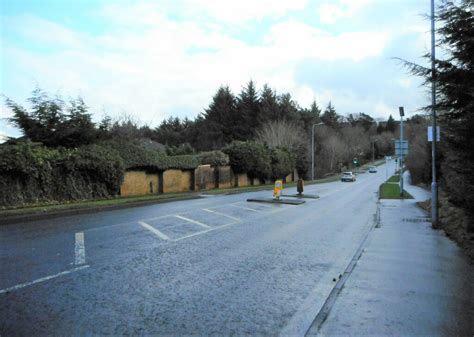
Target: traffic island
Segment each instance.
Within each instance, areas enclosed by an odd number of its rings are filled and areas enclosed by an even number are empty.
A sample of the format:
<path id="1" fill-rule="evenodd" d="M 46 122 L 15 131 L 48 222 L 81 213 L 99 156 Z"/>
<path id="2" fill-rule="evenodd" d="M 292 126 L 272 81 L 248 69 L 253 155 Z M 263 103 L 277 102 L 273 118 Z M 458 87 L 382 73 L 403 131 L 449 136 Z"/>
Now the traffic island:
<path id="1" fill-rule="evenodd" d="M 305 203 L 305 201 L 303 200 L 290 199 L 276 198 L 250 198 L 252 199 L 247 199 L 247 202 L 258 202 L 276 204 L 280 204 L 299 205 Z"/>
<path id="2" fill-rule="evenodd" d="M 311 199 L 317 199 L 321 198 L 317 195 L 301 194 L 296 194 L 286 195 L 286 194 L 281 196 L 286 197 L 298 198 L 305 199 L 303 198 Z"/>

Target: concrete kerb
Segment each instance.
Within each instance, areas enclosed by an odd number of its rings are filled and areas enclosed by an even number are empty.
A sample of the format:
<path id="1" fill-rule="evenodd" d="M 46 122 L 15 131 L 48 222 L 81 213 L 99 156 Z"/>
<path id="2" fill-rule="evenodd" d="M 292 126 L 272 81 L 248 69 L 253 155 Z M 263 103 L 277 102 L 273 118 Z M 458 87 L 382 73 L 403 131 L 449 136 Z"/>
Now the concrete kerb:
<path id="1" fill-rule="evenodd" d="M 75 208 L 57 210 L 45 211 L 38 210 L 38 212 L 30 213 L 26 214 L 4 215 L 0 217 L 0 225 L 7 225 L 25 222 L 52 219 L 64 216 L 68 216 L 95 213 L 105 211 L 138 207 L 183 200 L 190 200 L 203 198 L 197 192 L 190 195 L 176 196 L 164 199 L 158 199 L 139 201 L 125 203 L 116 205 L 96 206 L 90 206 Z"/>
<path id="2" fill-rule="evenodd" d="M 24 222 L 57 218 L 58 217 L 94 213 L 104 211 L 129 208 L 176 201 L 196 199 L 212 195 L 228 195 L 269 190 L 274 188 L 270 185 L 263 185 L 258 187 L 246 188 L 237 188 L 227 191 L 214 190 L 213 194 L 211 189 L 208 194 L 204 191 L 194 192 L 184 192 L 180 195 L 171 196 L 168 198 L 134 201 L 114 205 L 88 206 L 83 206 L 71 204 L 71 208 L 56 210 L 48 210 L 48 206 L 44 206 L 45 212 L 41 206 L 35 206 L 39 211 L 31 211 L 31 208 L 25 208 L 26 214 L 16 214 L 12 215 L 4 214 L 0 211 L 0 225 L 6 225 Z M 306 186 L 324 183 L 333 181 L 330 179 L 320 181 L 316 180 L 306 182 Z M 285 186 L 293 186 L 297 184 L 291 183 Z"/>

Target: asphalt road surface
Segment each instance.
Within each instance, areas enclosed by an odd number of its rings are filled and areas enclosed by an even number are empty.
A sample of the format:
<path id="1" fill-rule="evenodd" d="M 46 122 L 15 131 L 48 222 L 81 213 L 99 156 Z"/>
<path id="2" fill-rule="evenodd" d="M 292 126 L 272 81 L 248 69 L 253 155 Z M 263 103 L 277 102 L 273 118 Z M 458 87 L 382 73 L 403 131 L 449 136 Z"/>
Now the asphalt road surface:
<path id="1" fill-rule="evenodd" d="M 271 191 L 226 195 L 83 215 L 65 217 L 0 227 L 0 335 L 47 335 L 120 334 L 225 335 L 257 334 L 266 335 L 304 335 L 338 279 L 350 262 L 373 224 L 379 185 L 386 179 L 386 167 L 381 166 L 377 174 L 361 173 L 355 183 L 336 182 L 307 186 L 305 193 L 319 195 L 320 199 L 307 199 L 303 205 L 277 205 L 245 202 L 248 197 L 271 196 Z M 391 162 L 387 170 L 392 174 L 395 166 Z"/>

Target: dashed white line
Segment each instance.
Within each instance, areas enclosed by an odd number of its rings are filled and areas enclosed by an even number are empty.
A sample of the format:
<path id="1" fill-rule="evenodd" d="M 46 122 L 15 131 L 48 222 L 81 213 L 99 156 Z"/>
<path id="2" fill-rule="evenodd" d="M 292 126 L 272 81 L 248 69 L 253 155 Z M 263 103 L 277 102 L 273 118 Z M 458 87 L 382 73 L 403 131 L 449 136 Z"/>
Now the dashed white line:
<path id="1" fill-rule="evenodd" d="M 0 290 L 0 294 L 9 292 L 23 288 L 32 285 L 46 281 L 55 278 L 75 272 L 81 270 L 85 269 L 89 267 L 89 265 L 85 265 L 69 270 L 56 274 L 45 277 L 29 282 L 16 285 L 15 286 L 3 289 Z"/>
<path id="2" fill-rule="evenodd" d="M 234 220 L 239 221 L 242 219 L 235 217 L 222 213 L 209 209 L 205 208 L 201 209 L 206 212 L 212 213 L 226 217 Z"/>
<path id="3" fill-rule="evenodd" d="M 210 226 L 195 220 L 178 215 L 174 215 L 174 217 L 187 221 L 205 228 L 208 229 L 209 229 L 212 227 Z"/>
<path id="4" fill-rule="evenodd" d="M 160 238 L 164 240 L 170 240 L 170 236 L 169 238 L 168 236 L 157 229 L 149 224 L 142 221 L 138 221 L 139 224 L 150 231 L 154 234 Z"/>
<path id="5" fill-rule="evenodd" d="M 75 235 L 75 265 L 81 265 L 85 264 L 86 260 L 85 256 L 85 252 L 84 233 L 82 232 L 77 232 Z"/>

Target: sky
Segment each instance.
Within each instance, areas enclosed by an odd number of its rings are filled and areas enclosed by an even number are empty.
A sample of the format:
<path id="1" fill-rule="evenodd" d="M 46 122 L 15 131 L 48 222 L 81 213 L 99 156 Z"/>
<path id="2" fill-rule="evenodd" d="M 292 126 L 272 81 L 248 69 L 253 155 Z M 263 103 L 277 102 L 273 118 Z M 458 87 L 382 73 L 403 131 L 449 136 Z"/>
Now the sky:
<path id="1" fill-rule="evenodd" d="M 236 95 L 250 79 L 260 88 L 266 83 L 279 93 L 289 92 L 301 107 L 308 107 L 314 99 L 322 109 L 331 101 L 340 115 L 363 112 L 379 118 L 386 118 L 391 114 L 398 117 L 398 106 L 404 106 L 408 117 L 427 103 L 429 98 L 419 79 L 408 74 L 396 57 L 423 64 L 427 63 L 421 56 L 429 51 L 430 42 L 429 21 L 426 17 L 430 9 L 430 0 L 162 0 L 0 0 L 0 93 L 27 107 L 27 99 L 37 86 L 54 95 L 60 95 L 64 98 L 82 96 L 96 122 L 105 114 L 117 118 L 126 114 L 151 126 L 157 126 L 163 119 L 171 116 L 194 118 L 208 106 L 219 86 L 228 85 Z M 0 135 L 18 136 L 20 132 L 5 121 L 12 114 L 1 102 Z"/>

